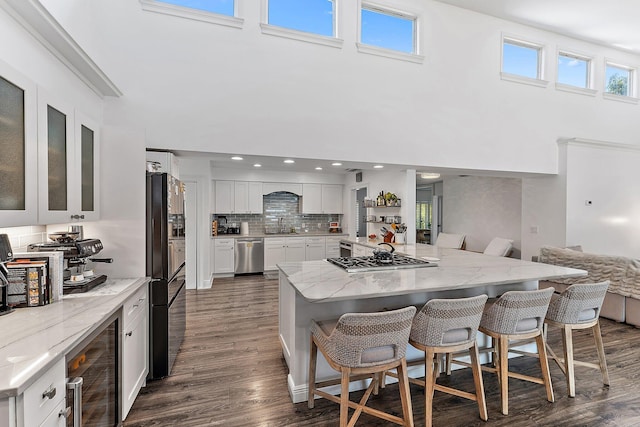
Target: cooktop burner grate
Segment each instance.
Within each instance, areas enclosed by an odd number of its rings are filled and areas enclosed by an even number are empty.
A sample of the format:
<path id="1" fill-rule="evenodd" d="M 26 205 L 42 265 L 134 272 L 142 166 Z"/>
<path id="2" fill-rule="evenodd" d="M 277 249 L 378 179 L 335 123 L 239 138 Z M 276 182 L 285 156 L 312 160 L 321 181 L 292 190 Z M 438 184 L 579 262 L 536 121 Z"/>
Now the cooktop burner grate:
<path id="1" fill-rule="evenodd" d="M 355 272 L 363 272 L 417 268 L 438 266 L 436 263 L 401 255 L 394 254 L 391 263 L 382 263 L 373 256 L 355 257 L 350 257 L 328 258 L 327 261 L 345 270 L 350 273 Z"/>

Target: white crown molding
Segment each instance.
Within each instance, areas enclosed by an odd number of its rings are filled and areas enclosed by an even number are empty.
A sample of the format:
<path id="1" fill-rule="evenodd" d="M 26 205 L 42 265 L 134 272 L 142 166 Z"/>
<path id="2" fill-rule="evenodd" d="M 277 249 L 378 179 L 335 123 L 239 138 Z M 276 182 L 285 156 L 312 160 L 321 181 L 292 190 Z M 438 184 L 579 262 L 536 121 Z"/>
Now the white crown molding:
<path id="1" fill-rule="evenodd" d="M 153 0 L 140 0 L 141 6 L 144 11 L 152 12 L 204 22 L 236 28 L 242 28 L 244 24 L 244 19 L 232 16 L 228 16 L 200 10 L 177 6 Z"/>
<path id="2" fill-rule="evenodd" d="M 640 145 L 635 145 L 605 141 L 582 138 L 576 137 L 571 138 L 559 138 L 557 141 L 558 145 L 567 145 L 578 146 L 593 147 L 610 149 L 614 149 L 626 151 L 640 151 Z"/>
<path id="3" fill-rule="evenodd" d="M 117 87 L 100 68 L 55 19 L 38 0 L 0 0 L 0 6 L 21 25 L 37 40 L 99 96 L 121 96 L 122 92 Z"/>

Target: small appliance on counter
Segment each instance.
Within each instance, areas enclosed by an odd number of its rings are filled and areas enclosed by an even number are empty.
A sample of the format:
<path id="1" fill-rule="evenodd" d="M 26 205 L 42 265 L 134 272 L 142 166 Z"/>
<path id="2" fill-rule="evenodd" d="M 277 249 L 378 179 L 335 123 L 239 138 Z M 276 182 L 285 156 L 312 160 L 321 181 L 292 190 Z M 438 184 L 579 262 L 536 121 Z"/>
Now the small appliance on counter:
<path id="1" fill-rule="evenodd" d="M 2 300 L 0 302 L 0 315 L 11 313 L 14 309 L 8 306 L 8 280 L 7 278 L 8 272 L 5 265 L 6 262 L 11 260 L 13 256 L 11 245 L 7 234 L 0 234 L 0 288 Z"/>
<path id="2" fill-rule="evenodd" d="M 86 269 L 88 261 L 94 262 L 113 263 L 113 258 L 93 258 L 93 256 L 98 254 L 103 248 L 102 242 L 98 239 L 79 239 L 82 232 L 81 226 L 74 226 L 76 231 L 50 233 L 49 237 L 53 242 L 30 244 L 27 248 L 28 252 L 54 252 L 59 251 L 63 253 L 64 261 L 63 286 L 63 294 L 68 294 L 86 292 L 105 282 L 108 277 L 105 275 L 95 275 L 93 269 Z"/>
<path id="3" fill-rule="evenodd" d="M 249 226 L 248 222 L 241 222 L 240 229 L 240 234 L 243 235 L 249 235 Z"/>
<path id="4" fill-rule="evenodd" d="M 336 221 L 333 221 L 329 223 L 329 232 L 332 233 L 341 233 L 342 231 L 342 229 L 340 227 L 340 223 Z"/>

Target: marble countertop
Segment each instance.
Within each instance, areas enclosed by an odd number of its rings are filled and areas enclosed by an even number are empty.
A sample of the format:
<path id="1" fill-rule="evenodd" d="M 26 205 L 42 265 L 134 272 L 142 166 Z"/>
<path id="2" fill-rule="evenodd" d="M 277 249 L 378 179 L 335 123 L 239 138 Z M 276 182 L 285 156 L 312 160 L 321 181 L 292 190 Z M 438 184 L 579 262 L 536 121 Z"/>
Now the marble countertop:
<path id="1" fill-rule="evenodd" d="M 343 238 L 348 237 L 348 234 L 341 233 L 319 232 L 300 232 L 298 233 L 252 233 L 248 235 L 234 234 L 222 234 L 215 236 L 211 236 L 212 239 L 229 238 L 271 238 L 294 237 L 338 237 Z"/>
<path id="2" fill-rule="evenodd" d="M 292 286 L 309 302 L 325 302 L 402 295 L 413 293 L 463 289 L 488 285 L 499 285 L 538 280 L 549 280 L 562 277 L 578 277 L 587 275 L 587 271 L 507 258 L 491 256 L 468 251 L 438 248 L 430 245 L 419 244 L 417 245 L 396 245 L 396 251 L 414 257 L 428 257 L 437 262 L 437 267 L 357 273 L 348 273 L 324 260 L 315 261 L 279 263 L 278 267 L 287 277 Z M 373 242 L 367 246 L 377 247 L 377 243 Z M 366 244 L 355 240 L 350 239 L 353 243 Z"/>
<path id="3" fill-rule="evenodd" d="M 129 279 L 108 279 L 105 283 L 86 293 L 66 295 L 62 300 L 46 306 L 29 308 L 17 308 L 14 312 L 0 317 L 1 338 L 0 343 L 0 399 L 19 395 L 42 374 L 70 351 L 121 307 L 126 300 L 142 286 L 148 283 L 147 278 L 133 278 Z"/>

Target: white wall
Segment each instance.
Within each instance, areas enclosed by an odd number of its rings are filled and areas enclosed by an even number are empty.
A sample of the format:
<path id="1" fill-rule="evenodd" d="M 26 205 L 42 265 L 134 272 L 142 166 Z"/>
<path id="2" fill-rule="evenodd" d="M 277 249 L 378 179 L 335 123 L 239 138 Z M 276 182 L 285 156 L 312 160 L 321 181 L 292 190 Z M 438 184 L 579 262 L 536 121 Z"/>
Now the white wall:
<path id="1" fill-rule="evenodd" d="M 93 0 L 88 24 L 75 13 L 56 13 L 72 33 L 127 95 L 119 113 L 119 121 L 136 123 L 147 130 L 147 145 L 162 148 L 321 158 L 521 172 L 557 173 L 557 138 L 562 135 L 635 143 L 640 127 L 637 117 L 640 106 L 558 91 L 554 87 L 556 46 L 594 55 L 597 89 L 603 90 L 604 56 L 633 64 L 640 62 L 637 56 L 509 22 L 429 0 L 390 0 L 384 3 L 418 14 L 422 24 L 420 43 L 425 60 L 422 65 L 356 52 L 357 1 L 338 2 L 339 32 L 345 43 L 341 49 L 261 34 L 259 26 L 261 1 L 239 1 L 244 28 L 237 29 L 142 11 L 139 2 L 127 0 Z M 503 81 L 499 78 L 501 33 L 505 32 L 546 44 L 546 76 L 552 83 L 543 88 Z M 59 5 L 62 0 L 46 0 Z"/>
<path id="2" fill-rule="evenodd" d="M 627 147 L 619 145 L 583 142 L 568 142 L 567 151 L 567 245 L 582 245 L 585 252 L 627 256 L 640 259 L 640 168 L 640 150 L 636 147 Z M 592 201 L 591 205 L 587 206 L 585 201 Z"/>
<path id="3" fill-rule="evenodd" d="M 0 41 L 0 59 L 30 79 L 41 88 L 45 90 L 53 97 L 74 107 L 99 123 L 103 122 L 103 108 L 102 101 L 99 97 L 48 50 L 41 44 L 0 7 Z"/>
<path id="4" fill-rule="evenodd" d="M 522 184 L 520 179 L 510 178 L 480 177 L 452 177 L 444 179 L 443 214 L 442 232 L 466 234 L 466 250 L 482 252 L 494 237 L 500 237 L 514 240 L 514 248 L 513 257 L 519 257 L 521 245 L 520 237 L 521 233 Z"/>
<path id="5" fill-rule="evenodd" d="M 139 130 L 122 128 L 108 125 L 103 127 L 101 159 L 102 186 L 101 197 L 101 220 L 84 224 L 84 236 L 98 238 L 102 241 L 105 248 L 98 256 L 114 258 L 113 264 L 105 264 L 101 263 L 96 266 L 97 271 L 113 278 L 145 277 L 146 273 L 146 252 L 145 227 L 146 221 L 145 204 L 146 200 L 144 134 Z"/>

